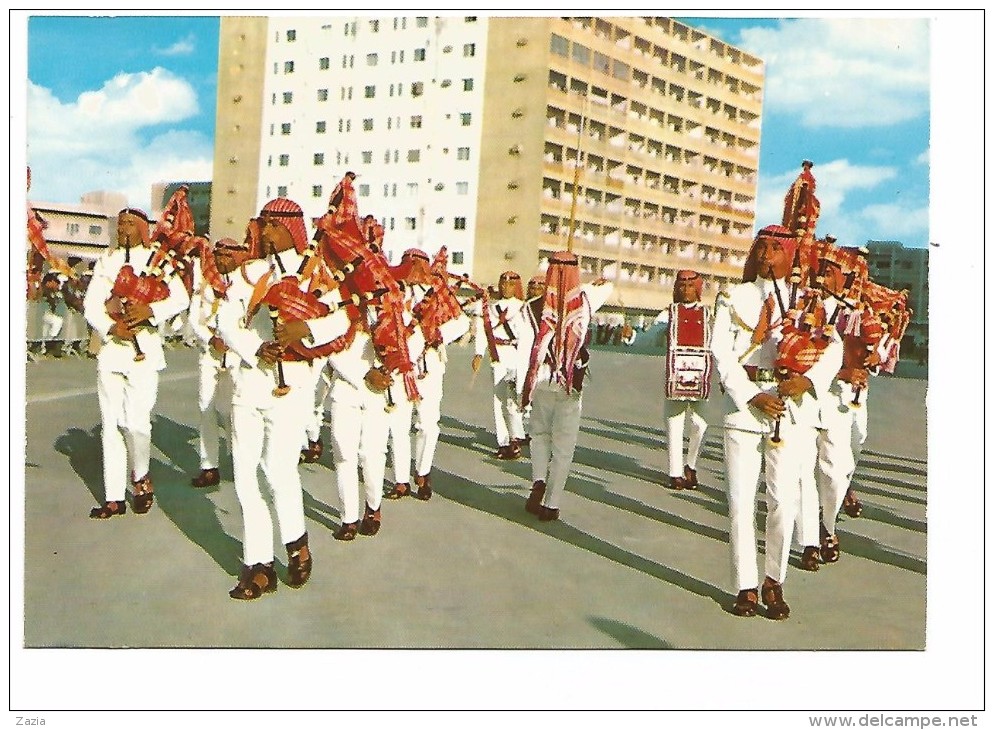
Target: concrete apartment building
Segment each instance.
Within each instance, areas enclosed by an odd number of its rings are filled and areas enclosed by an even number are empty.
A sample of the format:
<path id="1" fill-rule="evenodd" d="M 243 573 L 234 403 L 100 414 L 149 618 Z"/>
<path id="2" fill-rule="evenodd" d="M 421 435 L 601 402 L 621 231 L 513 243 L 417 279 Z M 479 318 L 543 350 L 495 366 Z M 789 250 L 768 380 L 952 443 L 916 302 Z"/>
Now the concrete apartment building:
<path id="1" fill-rule="evenodd" d="M 393 261 L 413 245 L 432 253 L 447 245 L 451 271 L 466 272 L 481 283 L 494 283 L 502 270 L 515 269 L 526 279 L 543 268 L 546 256 L 571 244 L 588 279 L 602 274 L 618 284 L 612 305 L 654 313 L 669 304 L 675 272 L 685 267 L 701 271 L 706 277 L 705 298 L 710 301 L 723 283 L 738 280 L 754 225 L 764 70 L 762 61 L 684 24 L 665 18 L 339 17 L 221 18 L 211 237 L 242 237 L 246 222 L 267 200 L 281 195 L 297 201 L 312 218 L 323 214 L 333 187 L 348 169 L 357 172 L 360 213 L 375 215 L 386 227 L 385 249 Z"/>

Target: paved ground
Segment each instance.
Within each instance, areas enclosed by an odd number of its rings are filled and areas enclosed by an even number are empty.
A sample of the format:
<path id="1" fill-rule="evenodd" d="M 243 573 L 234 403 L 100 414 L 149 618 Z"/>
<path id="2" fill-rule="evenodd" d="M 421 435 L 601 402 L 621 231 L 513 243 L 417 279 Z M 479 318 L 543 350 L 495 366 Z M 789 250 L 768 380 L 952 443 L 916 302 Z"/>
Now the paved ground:
<path id="1" fill-rule="evenodd" d="M 597 351 L 575 461 L 559 523 L 540 523 L 522 509 L 531 477 L 528 460 L 510 463 L 493 460 L 487 371 L 471 381 L 468 349 L 452 347 L 432 501 L 384 502 L 384 525 L 379 535 L 342 544 L 331 537 L 340 520 L 330 459 L 301 467 L 315 567 L 311 582 L 299 592 L 282 585 L 276 594 L 247 604 L 227 598 L 240 564 L 240 515 L 230 476 L 212 491 L 193 491 L 187 480 L 197 469 L 194 352 L 181 347 L 169 350 L 153 429 L 156 505 L 148 515 L 92 522 L 86 515 L 102 496 L 94 361 L 81 359 L 43 360 L 27 365 L 24 600 L 23 645 L 33 647 L 515 648 L 520 649 L 923 649 L 926 644 L 926 454 L 924 380 L 880 377 L 873 382 L 869 440 L 855 482 L 866 506 L 863 517 L 841 521 L 842 560 L 814 574 L 792 569 L 785 587 L 793 614 L 786 623 L 730 615 L 729 554 L 719 432 L 709 430 L 696 494 L 662 489 L 664 457 L 660 399 L 661 357 Z"/>

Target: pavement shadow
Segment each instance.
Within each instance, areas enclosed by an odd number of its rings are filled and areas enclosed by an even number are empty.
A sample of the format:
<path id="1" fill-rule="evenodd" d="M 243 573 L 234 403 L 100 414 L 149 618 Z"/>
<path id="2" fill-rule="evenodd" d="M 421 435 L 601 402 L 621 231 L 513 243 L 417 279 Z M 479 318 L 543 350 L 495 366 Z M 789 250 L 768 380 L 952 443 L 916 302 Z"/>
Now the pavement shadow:
<path id="1" fill-rule="evenodd" d="M 892 463 L 875 459 L 866 459 L 862 457 L 867 453 L 865 451 L 859 460 L 859 467 L 880 471 L 897 473 L 910 476 L 927 477 L 927 470 L 909 466 L 903 463 Z M 925 489 L 925 485 L 908 484 L 908 488 L 919 489 Z M 902 457 L 892 456 L 886 457 L 900 461 Z"/>
<path id="2" fill-rule="evenodd" d="M 882 452 L 864 449 L 861 454 L 875 457 L 895 460 L 903 464 L 914 464 L 927 465 L 927 458 L 914 457 L 905 455 L 895 455 Z M 922 476 L 926 475 L 923 471 Z"/>
<path id="3" fill-rule="evenodd" d="M 150 470 L 153 480 L 157 506 L 185 537 L 203 550 L 229 575 L 236 577 L 242 568 L 242 542 L 228 535 L 218 518 L 217 507 L 208 495 L 226 487 L 226 482 L 212 489 L 196 489 L 189 485 L 189 475 L 199 470 L 199 453 L 190 444 L 190 439 L 197 436 L 197 430 L 158 414 L 153 418 L 153 443 L 160 451 L 171 456 L 171 464 L 154 457 Z"/>
<path id="4" fill-rule="evenodd" d="M 610 619 L 601 617 L 591 617 L 587 620 L 594 627 L 619 642 L 624 648 L 635 649 L 674 649 L 673 645 L 655 636 L 630 625 Z"/>
<path id="5" fill-rule="evenodd" d="M 341 515 L 339 510 L 315 498 L 304 489 L 303 496 L 303 500 L 305 516 L 318 523 L 332 532 L 337 531 L 341 523 Z"/>
<path id="6" fill-rule="evenodd" d="M 71 428 L 55 439 L 54 446 L 56 451 L 68 457 L 71 468 L 81 479 L 97 503 L 103 505 L 105 495 L 103 481 L 101 427 L 98 423 L 88 431 L 78 428 Z"/>
<path id="7" fill-rule="evenodd" d="M 905 482 L 866 474 L 859 470 L 852 480 L 852 487 L 859 495 L 870 494 L 916 505 L 927 505 L 927 497 L 903 494 L 892 490 L 883 488 L 876 485 L 904 488 L 911 486 Z"/>
<path id="8" fill-rule="evenodd" d="M 707 582 L 623 549 L 607 541 L 576 528 L 561 519 L 543 524 L 524 510 L 524 494 L 499 492 L 458 475 L 439 470 L 438 482 L 432 481 L 435 491 L 449 500 L 546 534 L 551 537 L 651 576 L 701 597 L 710 599 L 725 611 L 729 596 L 724 590 Z M 573 476 L 568 491 L 582 494 L 584 490 L 605 490 L 589 480 Z"/>
<path id="9" fill-rule="evenodd" d="M 843 558 L 848 554 L 864 558 L 876 562 L 911 571 L 923 575 L 927 574 L 927 562 L 923 559 L 880 543 L 874 539 L 861 535 L 846 532 L 840 529 L 837 533 L 839 537 L 840 548 Z"/>

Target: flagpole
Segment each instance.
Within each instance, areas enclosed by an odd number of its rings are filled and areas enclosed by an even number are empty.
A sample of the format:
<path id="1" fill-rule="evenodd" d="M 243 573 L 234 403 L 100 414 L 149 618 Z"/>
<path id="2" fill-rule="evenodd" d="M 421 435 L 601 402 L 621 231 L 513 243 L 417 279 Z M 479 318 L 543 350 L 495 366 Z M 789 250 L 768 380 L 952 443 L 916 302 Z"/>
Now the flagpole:
<path id="1" fill-rule="evenodd" d="M 572 195 L 567 243 L 567 251 L 572 252 L 574 236 L 576 227 L 576 212 L 578 193 L 578 189 L 581 167 L 581 154 L 582 140 L 585 127 L 587 113 L 587 105 L 589 101 L 588 95 L 584 93 L 577 138 L 577 150 L 573 181 Z"/>

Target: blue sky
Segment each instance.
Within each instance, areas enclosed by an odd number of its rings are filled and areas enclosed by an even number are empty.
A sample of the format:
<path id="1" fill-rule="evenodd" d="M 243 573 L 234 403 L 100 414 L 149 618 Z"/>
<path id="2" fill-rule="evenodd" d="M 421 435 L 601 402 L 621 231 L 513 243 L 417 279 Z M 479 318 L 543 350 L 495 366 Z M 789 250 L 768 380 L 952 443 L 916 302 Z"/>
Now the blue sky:
<path id="1" fill-rule="evenodd" d="M 783 195 L 805 157 L 814 160 L 822 211 L 818 233 L 834 233 L 842 243 L 860 244 L 869 239 L 901 240 L 906 246 L 926 246 L 929 238 L 930 21 L 919 17 L 854 19 L 815 17 L 789 19 L 686 17 L 680 19 L 767 60 L 767 74 L 756 223 L 778 222 Z M 147 208 L 152 181 L 211 178 L 219 20 L 215 17 L 141 16 L 137 17 L 35 16 L 28 19 L 27 156 L 33 171 L 32 199 L 75 203 L 84 191 L 109 188 L 127 193 L 131 204 Z"/>

